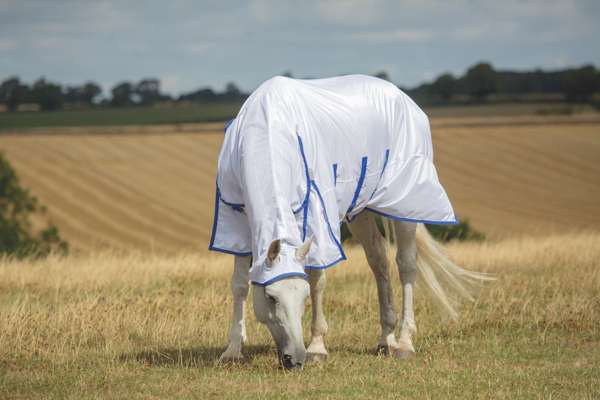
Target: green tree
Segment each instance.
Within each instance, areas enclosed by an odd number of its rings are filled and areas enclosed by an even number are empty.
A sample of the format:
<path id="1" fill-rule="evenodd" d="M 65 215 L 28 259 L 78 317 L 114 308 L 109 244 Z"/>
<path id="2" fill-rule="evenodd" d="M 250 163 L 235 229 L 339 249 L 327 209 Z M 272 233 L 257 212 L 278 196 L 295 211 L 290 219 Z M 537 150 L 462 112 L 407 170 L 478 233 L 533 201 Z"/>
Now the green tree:
<path id="1" fill-rule="evenodd" d="M 562 84 L 562 89 L 567 100 L 573 102 L 588 102 L 600 86 L 599 79 L 595 69 L 591 64 L 580 68 L 566 71 L 563 77 Z"/>
<path id="2" fill-rule="evenodd" d="M 228 82 L 225 89 L 225 95 L 231 96 L 236 97 L 234 96 L 239 96 L 241 93 L 241 91 L 235 83 L 231 82 Z"/>
<path id="3" fill-rule="evenodd" d="M 139 98 L 139 103 L 143 105 L 151 105 L 160 100 L 161 99 L 160 88 L 160 81 L 154 78 L 142 79 L 136 86 L 135 89 L 135 93 Z"/>
<path id="4" fill-rule="evenodd" d="M 32 99 L 39 105 L 41 110 L 48 111 L 56 110 L 62 107 L 64 100 L 62 87 L 60 85 L 48 82 L 43 78 L 39 78 L 33 85 L 31 91 Z"/>
<path id="5" fill-rule="evenodd" d="M 64 254 L 68 253 L 68 245 L 66 241 L 62 240 L 56 227 L 50 224 L 39 232 L 33 232 L 32 225 L 30 219 L 32 215 L 45 213 L 45 208 L 40 205 L 37 199 L 31 195 L 27 189 L 22 188 L 15 172 L 6 158 L 0 152 L 0 254 L 14 255 L 20 258 L 25 257 L 40 257 L 45 256 L 52 252 L 58 252 Z"/>
<path id="6" fill-rule="evenodd" d="M 391 81 L 390 77 L 387 71 L 380 71 L 373 75 L 374 77 L 388 81 Z"/>
<path id="7" fill-rule="evenodd" d="M 95 83 L 90 81 L 85 83 L 81 88 L 81 98 L 83 102 L 89 105 L 92 105 L 95 99 L 102 93 L 102 89 L 99 85 Z"/>
<path id="8" fill-rule="evenodd" d="M 431 91 L 435 94 L 439 95 L 444 101 L 448 101 L 452 98 L 455 89 L 456 81 L 453 75 L 449 73 L 446 73 L 439 76 L 431 85 Z"/>
<path id="9" fill-rule="evenodd" d="M 482 62 L 469 68 L 465 76 L 468 92 L 473 98 L 479 101 L 483 101 L 491 94 L 497 92 L 497 84 L 496 73 L 492 66 L 488 63 L 484 63 Z"/>
<path id="10" fill-rule="evenodd" d="M 29 89 L 27 85 L 21 83 L 18 77 L 12 77 L 7 79 L 0 84 L 0 102 L 4 103 L 9 111 L 16 111 L 19 105 L 20 104 L 26 101 L 29 94 Z"/>
<path id="11" fill-rule="evenodd" d="M 119 107 L 133 104 L 133 97 L 134 92 L 133 85 L 129 82 L 122 82 L 117 84 L 111 89 L 112 97 L 111 101 L 111 105 Z"/>

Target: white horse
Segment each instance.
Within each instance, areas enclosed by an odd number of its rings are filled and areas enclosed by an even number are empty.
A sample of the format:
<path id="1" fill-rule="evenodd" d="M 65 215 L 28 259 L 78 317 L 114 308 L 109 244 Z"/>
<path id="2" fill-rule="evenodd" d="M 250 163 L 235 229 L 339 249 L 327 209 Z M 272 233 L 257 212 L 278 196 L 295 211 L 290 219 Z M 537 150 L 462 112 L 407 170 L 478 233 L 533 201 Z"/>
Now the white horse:
<path id="1" fill-rule="evenodd" d="M 413 294 L 417 271 L 421 272 L 424 283 L 442 307 L 447 317 L 454 319 L 458 316 L 455 306 L 444 287 L 467 299 L 472 299 L 470 292 L 472 284 L 491 279 L 488 275 L 462 269 L 453 263 L 421 224 L 394 221 L 396 249 L 396 261 L 402 287 L 402 305 L 399 336 L 396 336 L 397 318 L 391 281 L 385 240 L 379 231 L 373 214 L 361 213 L 349 226 L 353 235 L 363 247 L 369 265 L 376 281 L 378 294 L 381 330 L 377 352 L 399 358 L 406 358 L 415 355 L 413 337 L 417 331 L 413 305 Z M 328 354 L 324 340 L 328 327 L 323 308 L 323 296 L 326 280 L 325 270 L 308 270 L 309 278 L 307 283 L 303 278 L 294 277 L 280 280 L 268 286 L 253 285 L 253 304 L 256 318 L 267 326 L 275 341 L 282 366 L 289 369 L 303 366 L 305 362 L 321 362 L 327 360 Z M 251 256 L 236 256 L 231 286 L 233 295 L 233 315 L 227 348 L 219 359 L 223 361 L 238 361 L 243 359 L 242 346 L 247 339 L 245 326 L 244 309 L 249 289 L 248 273 L 251 263 Z M 304 304 L 310 293 L 312 303 L 311 342 L 306 350 L 304 343 L 301 321 L 304 311 Z M 303 259 L 311 245 L 309 240 L 296 250 L 298 258 Z M 276 263 L 279 243 L 274 241 L 269 251 L 269 258 Z"/>
<path id="2" fill-rule="evenodd" d="M 447 283 L 460 294 L 469 297 L 466 283 L 486 277 L 460 268 L 450 261 L 418 222 L 449 224 L 457 223 L 450 201 L 438 180 L 434 165 L 430 130 L 427 117 L 409 97 L 392 84 L 375 78 L 358 75 L 319 80 L 299 80 L 277 77 L 265 82 L 248 99 L 233 122 L 227 128 L 219 159 L 214 222 L 209 249 L 236 255 L 233 280 L 234 313 L 228 347 L 220 359 L 233 360 L 242 358 L 242 344 L 245 340 L 244 307 L 250 282 L 254 283 L 253 304 L 257 319 L 267 325 L 276 343 L 280 361 L 286 369 L 300 367 L 307 361 L 321 361 L 328 357 L 323 337 L 328 329 L 321 304 L 325 281 L 324 269 L 346 259 L 340 240 L 340 223 L 345 220 L 364 249 L 377 283 L 382 331 L 379 346 L 380 352 L 402 358 L 415 354 L 412 338 L 416 331 L 413 308 L 413 287 L 418 269 L 437 300 L 451 317 L 456 317 L 456 310 L 439 281 Z M 396 259 L 403 288 L 403 305 L 399 339 L 395 334 L 396 322 L 385 241 L 378 231 L 374 213 L 393 220 L 397 249 Z M 307 351 L 304 345 L 301 322 L 305 299 L 312 297 L 312 338 Z"/>

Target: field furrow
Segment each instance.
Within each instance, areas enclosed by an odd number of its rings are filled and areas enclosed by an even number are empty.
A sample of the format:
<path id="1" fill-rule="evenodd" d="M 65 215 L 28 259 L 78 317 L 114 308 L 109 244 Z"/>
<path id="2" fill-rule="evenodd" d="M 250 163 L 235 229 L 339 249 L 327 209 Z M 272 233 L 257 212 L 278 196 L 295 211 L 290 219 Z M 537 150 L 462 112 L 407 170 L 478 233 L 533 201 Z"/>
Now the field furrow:
<path id="1" fill-rule="evenodd" d="M 48 134 L 8 135 L 0 137 L 0 151 L 5 152 L 26 185 L 48 207 L 50 216 L 74 248 L 88 251 L 99 247 L 138 248 L 170 252 L 191 249 L 204 251 L 208 244 L 213 214 L 214 188 L 217 157 L 223 135 L 222 130 L 180 133 L 157 130 L 142 134 L 131 128 L 128 133 L 112 134 L 108 131 L 92 134 Z M 456 124 L 436 125 L 434 120 L 433 136 L 436 167 L 460 218 L 469 218 L 476 228 L 493 238 L 525 234 L 546 234 L 565 230 L 594 229 L 600 224 L 600 124 L 522 125 L 503 123 L 473 126 Z"/>

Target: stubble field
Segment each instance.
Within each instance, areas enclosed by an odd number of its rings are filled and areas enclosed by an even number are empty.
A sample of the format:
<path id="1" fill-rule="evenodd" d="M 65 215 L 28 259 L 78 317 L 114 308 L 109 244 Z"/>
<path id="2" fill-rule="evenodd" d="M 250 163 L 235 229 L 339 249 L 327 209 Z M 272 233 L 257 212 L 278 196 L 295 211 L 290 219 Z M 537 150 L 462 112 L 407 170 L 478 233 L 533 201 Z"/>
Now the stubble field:
<path id="1" fill-rule="evenodd" d="M 379 331 L 375 285 L 360 249 L 349 248 L 350 260 L 330 271 L 325 306 L 331 333 L 326 337 L 331 359 L 323 366 L 307 366 L 302 373 L 288 373 L 278 368 L 269 333 L 249 315 L 248 362 L 238 365 L 219 365 L 216 360 L 225 346 L 231 303 L 228 287 L 231 259 L 206 253 L 214 196 L 215 163 L 223 132 L 216 126 L 200 125 L 181 131 L 168 126 L 154 127 L 142 135 L 134 129 L 118 134 L 100 130 L 8 134 L 0 135 L 0 150 L 5 152 L 26 186 L 48 207 L 50 216 L 75 249 L 70 256 L 34 262 L 5 259 L 0 262 L 0 398 L 443 398 L 600 398 L 600 218 L 600 125 L 592 118 L 475 118 L 432 120 L 437 169 L 460 217 L 467 217 L 488 236 L 487 242 L 451 244 L 448 251 L 464 267 L 497 274 L 498 281 L 482 289 L 476 303 L 463 305 L 463 317 L 458 323 L 443 323 L 421 291 L 416 292 L 417 358 L 401 362 L 373 355 Z M 309 305 L 304 328 L 308 338 Z"/>
<path id="2" fill-rule="evenodd" d="M 213 212 L 216 162 L 223 135 L 221 124 L 201 124 L 186 127 L 168 126 L 113 128 L 52 128 L 51 133 L 6 133 L 0 136 L 0 150 L 6 154 L 26 186 L 48 207 L 49 215 L 74 249 L 90 251 L 100 248 L 142 249 L 158 252 L 199 251 L 207 248 Z M 461 118 L 432 119 L 435 160 L 439 175 L 460 218 L 469 218 L 474 225 L 493 239 L 528 234 L 543 235 L 552 233 L 600 227 L 600 119 L 532 117 Z"/>

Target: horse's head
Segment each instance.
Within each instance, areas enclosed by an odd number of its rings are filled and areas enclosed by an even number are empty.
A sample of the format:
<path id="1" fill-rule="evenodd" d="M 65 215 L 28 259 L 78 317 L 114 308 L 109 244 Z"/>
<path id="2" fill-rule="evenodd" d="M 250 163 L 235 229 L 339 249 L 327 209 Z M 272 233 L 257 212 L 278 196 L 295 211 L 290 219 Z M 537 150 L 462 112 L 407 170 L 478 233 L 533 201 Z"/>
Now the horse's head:
<path id="1" fill-rule="evenodd" d="M 253 301 L 254 309 L 257 320 L 265 324 L 271 333 L 276 343 L 279 359 L 282 365 L 287 369 L 299 368 L 304 364 L 306 353 L 303 337 L 302 322 L 305 302 L 310 293 L 309 283 L 301 277 L 293 276 L 288 278 L 284 278 L 266 286 L 255 285 L 253 291 Z M 286 262 L 279 257 L 280 249 L 280 241 L 276 240 L 269 246 L 267 261 L 273 265 L 279 262 Z M 295 256 L 298 261 L 303 263 L 313 240 L 309 239 L 295 251 Z"/>

